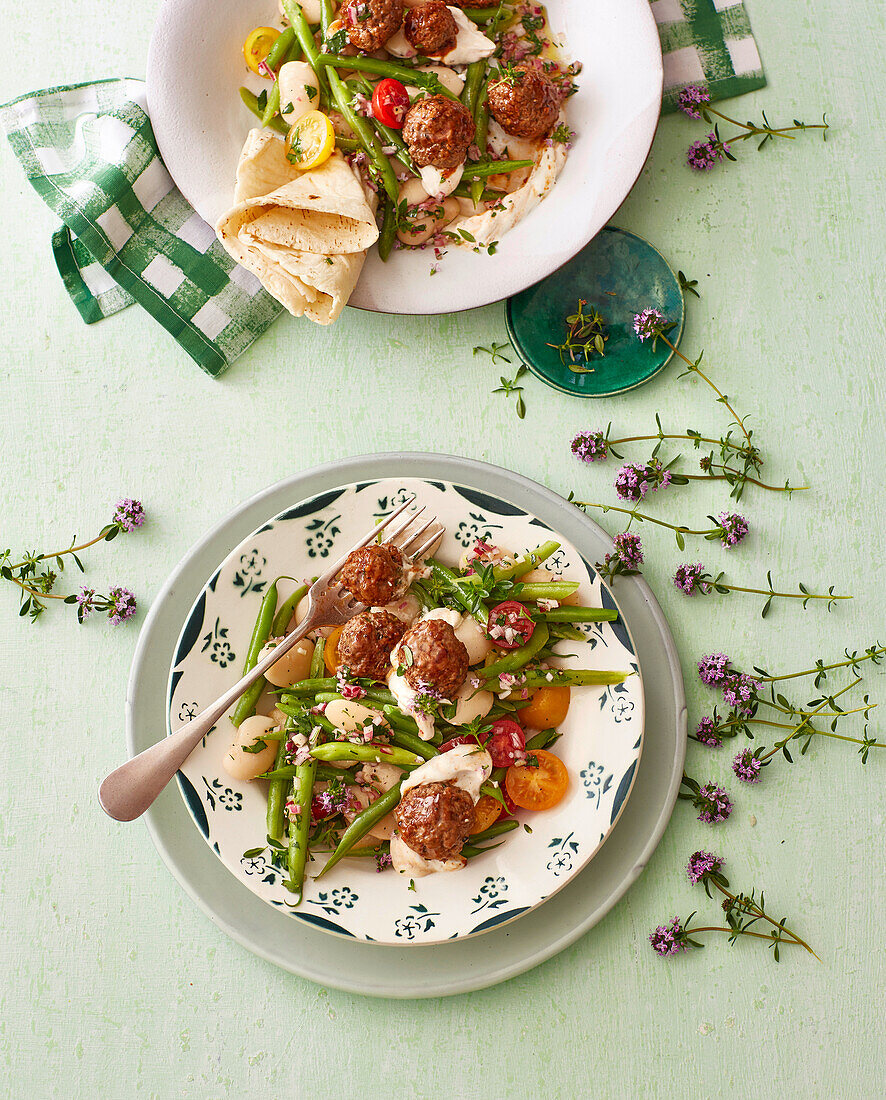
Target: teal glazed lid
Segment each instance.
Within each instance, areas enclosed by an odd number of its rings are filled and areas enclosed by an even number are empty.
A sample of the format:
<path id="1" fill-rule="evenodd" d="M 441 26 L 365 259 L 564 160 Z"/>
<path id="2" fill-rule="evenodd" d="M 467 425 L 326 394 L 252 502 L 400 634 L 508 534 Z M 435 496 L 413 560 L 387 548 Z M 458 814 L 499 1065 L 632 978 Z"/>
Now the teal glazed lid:
<path id="1" fill-rule="evenodd" d="M 685 316 L 683 295 L 678 279 L 660 253 L 646 241 L 623 229 L 607 226 L 574 258 L 547 278 L 507 300 L 506 319 L 510 342 L 534 375 L 557 390 L 581 397 L 604 397 L 630 390 L 652 379 L 669 361 L 674 353 L 662 340 L 640 342 L 633 328 L 633 316 L 651 306 L 677 325 L 668 336 L 677 345 L 682 334 Z M 553 344 L 563 343 L 567 332 L 566 317 L 574 313 L 580 298 L 588 303 L 585 313 L 593 306 L 603 318 L 607 338 L 604 357 L 593 354 L 588 362 L 579 365 L 595 368 L 593 373 L 576 373 L 570 370 Z"/>

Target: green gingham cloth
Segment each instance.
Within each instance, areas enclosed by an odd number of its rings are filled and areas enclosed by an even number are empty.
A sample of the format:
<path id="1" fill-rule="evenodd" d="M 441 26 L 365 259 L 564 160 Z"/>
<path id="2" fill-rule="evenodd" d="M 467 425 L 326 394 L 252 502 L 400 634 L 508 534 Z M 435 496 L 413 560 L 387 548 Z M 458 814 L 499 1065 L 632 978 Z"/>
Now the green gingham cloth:
<path id="1" fill-rule="evenodd" d="M 651 0 L 651 8 L 658 27 L 664 62 L 663 113 L 676 111 L 676 95 L 687 83 L 706 87 L 714 100 L 730 98 L 765 86 L 766 82 L 759 54 L 744 4 L 735 0 Z"/>
<path id="2" fill-rule="evenodd" d="M 235 264 L 216 238 L 215 231 L 185 202 L 161 161 L 146 108 L 144 83 L 130 79 L 115 79 L 30 93 L 0 108 L 0 120 L 32 186 L 64 223 L 52 238 L 54 256 L 65 286 L 85 322 L 91 324 L 138 301 L 212 377 L 220 374 L 267 329 L 283 309 L 250 272 Z M 664 59 L 664 111 L 674 110 L 676 92 L 688 82 L 706 86 L 714 100 L 731 97 L 766 85 L 760 59 L 743 3 L 730 0 L 649 0 L 660 34 Z"/>
<path id="3" fill-rule="evenodd" d="M 161 160 L 146 109 L 143 81 L 118 79 L 55 89 L 25 95 L 0 109 L 0 120 L 32 186 L 64 224 L 53 236 L 52 247 L 65 286 L 84 320 L 90 324 L 114 313 L 135 301 L 144 307 L 209 375 L 218 376 L 267 329 L 284 308 L 262 288 L 255 276 L 236 264 L 217 239 L 214 229 L 199 217 L 178 191 Z"/>

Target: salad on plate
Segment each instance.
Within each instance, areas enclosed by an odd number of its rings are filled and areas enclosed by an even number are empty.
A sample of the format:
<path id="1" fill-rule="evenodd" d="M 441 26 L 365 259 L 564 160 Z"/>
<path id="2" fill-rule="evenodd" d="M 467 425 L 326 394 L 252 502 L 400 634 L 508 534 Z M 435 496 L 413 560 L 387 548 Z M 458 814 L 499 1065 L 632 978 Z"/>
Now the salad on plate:
<path id="1" fill-rule="evenodd" d="M 341 627 L 316 629 L 270 668 L 266 680 L 241 698 L 231 717 L 237 731 L 223 764 L 236 781 L 267 781 L 266 835 L 276 866 L 285 868 L 292 905 L 301 901 L 307 864 L 318 862 L 318 878 L 344 858 L 374 858 L 379 870 L 393 869 L 407 880 L 462 869 L 469 859 L 498 845 L 530 815 L 556 807 L 568 790 L 571 776 L 554 749 L 575 689 L 623 682 L 630 672 L 559 667 L 559 642 L 585 638 L 577 624 L 614 621 L 617 611 L 576 604 L 577 583 L 544 567 L 561 545 L 553 540 L 519 556 L 479 538 L 452 567 L 433 557 L 410 561 L 392 544 L 372 544 L 350 554 L 337 579 L 365 608 Z M 262 602 L 248 651 L 253 664 L 305 615 L 304 584 L 278 607 L 275 584 Z"/>
<path id="2" fill-rule="evenodd" d="M 250 132 L 240 158 L 232 208 L 217 222 L 218 237 L 237 261 L 254 272 L 270 292 L 293 313 L 325 324 L 335 320 L 355 287 L 368 248 L 375 244 L 383 260 L 396 249 L 431 250 L 436 265 L 450 247 L 493 253 L 499 241 L 551 191 L 565 163 L 572 138 L 565 111 L 580 65 L 565 63 L 542 4 L 477 1 L 473 6 L 436 0 L 280 0 L 282 27 L 256 27 L 242 46 L 246 66 L 269 83 L 260 95 L 241 87 L 242 100 L 264 127 Z"/>

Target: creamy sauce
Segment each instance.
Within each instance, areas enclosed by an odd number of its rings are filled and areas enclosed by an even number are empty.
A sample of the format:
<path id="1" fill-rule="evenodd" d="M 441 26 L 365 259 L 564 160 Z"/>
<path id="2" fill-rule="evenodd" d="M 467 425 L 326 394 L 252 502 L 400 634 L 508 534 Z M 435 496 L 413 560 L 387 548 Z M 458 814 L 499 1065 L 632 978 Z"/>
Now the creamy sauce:
<path id="1" fill-rule="evenodd" d="M 466 65 L 490 56 L 494 53 L 496 47 L 463 12 L 460 8 L 450 6 L 448 9 L 455 20 L 458 30 L 455 46 L 448 52 L 442 56 L 441 60 L 448 65 Z"/>
<path id="2" fill-rule="evenodd" d="M 450 6 L 448 9 L 457 24 L 457 36 L 455 44 L 449 51 L 441 56 L 441 61 L 446 65 L 466 65 L 490 56 L 494 53 L 496 47 L 459 8 Z M 417 52 L 406 37 L 403 26 L 385 43 L 385 48 L 389 54 L 401 58 L 410 58 L 416 56 Z"/>
<path id="3" fill-rule="evenodd" d="M 510 194 L 504 194 L 495 207 L 481 214 L 459 217 L 447 228 L 456 235 L 461 228 L 471 235 L 478 244 L 485 245 L 498 241 L 544 199 L 553 188 L 567 158 L 567 150 L 563 143 L 554 142 L 551 146 L 544 146 L 526 182 L 517 190 Z M 466 241 L 462 247 L 476 247 Z M 461 240 L 452 244 L 463 245 Z"/>
<path id="4" fill-rule="evenodd" d="M 414 770 L 402 784 L 401 793 L 405 794 L 407 790 L 424 783 L 443 782 L 451 782 L 467 792 L 476 804 L 480 797 L 480 788 L 492 773 L 492 762 L 488 752 L 471 745 L 459 745 L 432 758 Z"/>
<path id="5" fill-rule="evenodd" d="M 465 863 L 464 859 L 440 860 L 426 860 L 406 844 L 397 834 L 390 838 L 390 852 L 393 868 L 402 874 L 408 874 L 413 878 L 424 877 L 432 873 L 456 871 L 461 869 Z"/>

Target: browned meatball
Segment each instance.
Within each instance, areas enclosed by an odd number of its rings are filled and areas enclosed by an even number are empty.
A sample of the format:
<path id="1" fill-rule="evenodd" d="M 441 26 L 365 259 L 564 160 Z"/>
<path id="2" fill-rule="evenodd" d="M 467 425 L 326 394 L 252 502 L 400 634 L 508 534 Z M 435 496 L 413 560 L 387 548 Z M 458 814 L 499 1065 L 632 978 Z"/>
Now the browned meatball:
<path id="1" fill-rule="evenodd" d="M 382 680 L 390 666 L 390 654 L 404 633 L 405 625 L 399 618 L 385 611 L 367 611 L 359 614 L 345 624 L 338 639 L 337 650 L 340 667 L 345 668 L 354 676 Z"/>
<path id="2" fill-rule="evenodd" d="M 474 821 L 474 802 L 465 790 L 450 783 L 432 782 L 418 785 L 406 791 L 395 812 L 395 818 L 401 839 L 423 858 L 431 860 L 447 860 L 458 856 L 466 839 L 470 834 Z"/>
<path id="3" fill-rule="evenodd" d="M 338 577 L 339 582 L 359 601 L 370 606 L 385 605 L 404 592 L 403 555 L 396 546 L 384 544 L 372 544 L 353 552 L 349 555 Z"/>
<path id="4" fill-rule="evenodd" d="M 381 48 L 399 28 L 403 20 L 403 0 L 349 0 L 342 6 L 339 17 L 345 27 L 349 42 L 358 49 L 367 52 L 373 52 Z"/>
<path id="5" fill-rule="evenodd" d="M 458 32 L 458 27 L 444 0 L 429 0 L 424 6 L 409 9 L 406 13 L 403 26 L 405 37 L 418 53 L 425 56 L 430 56 L 447 52 L 455 46 Z"/>
<path id="6" fill-rule="evenodd" d="M 499 0 L 451 0 L 453 6 L 458 6 L 464 8 L 479 8 L 490 7 L 494 5 L 498 6 Z"/>
<path id="7" fill-rule="evenodd" d="M 488 104 L 490 113 L 508 134 L 525 138 L 540 138 L 547 135 L 559 116 L 559 99 L 555 86 L 547 75 L 525 63 L 511 66 L 500 79 L 490 83 L 488 89 Z"/>
<path id="8" fill-rule="evenodd" d="M 464 683 L 468 673 L 469 661 L 467 649 L 457 637 L 453 628 L 448 622 L 438 619 L 427 619 L 419 622 L 408 631 L 403 638 L 397 654 L 404 667 L 404 677 L 412 688 L 419 692 L 426 687 L 434 689 L 443 697 L 451 701 Z"/>
<path id="9" fill-rule="evenodd" d="M 405 117 L 402 135 L 416 164 L 420 167 L 431 166 L 443 169 L 456 167 L 464 162 L 468 148 L 474 137 L 475 127 L 473 117 L 463 105 L 442 95 L 435 95 L 418 101 L 411 106 Z"/>

